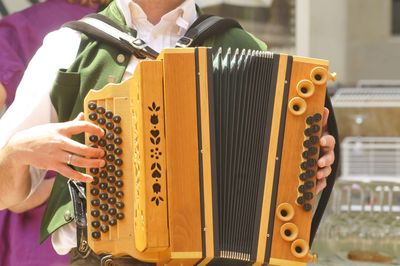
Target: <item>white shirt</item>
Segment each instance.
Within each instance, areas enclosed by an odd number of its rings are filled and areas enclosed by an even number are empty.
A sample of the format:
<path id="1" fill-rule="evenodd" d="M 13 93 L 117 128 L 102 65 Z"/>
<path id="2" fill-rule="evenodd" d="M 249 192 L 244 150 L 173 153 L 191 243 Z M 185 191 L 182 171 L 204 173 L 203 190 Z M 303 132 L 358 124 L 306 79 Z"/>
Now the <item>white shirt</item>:
<path id="1" fill-rule="evenodd" d="M 80 43 L 80 33 L 68 28 L 62 28 L 47 35 L 42 45 L 30 62 L 20 84 L 17 89 L 14 101 L 0 120 L 0 149 L 6 144 L 12 135 L 19 131 L 43 124 L 58 122 L 57 114 L 50 100 L 50 94 L 58 69 L 68 69 L 75 59 Z M 139 37 L 155 50 L 159 52 L 164 48 L 174 47 L 179 38 L 183 36 L 190 25 L 194 22 L 197 17 L 194 0 L 186 0 L 180 6 L 163 16 L 158 24 L 153 25 L 147 20 L 147 16 L 139 6 L 131 0 L 116 0 L 118 7 L 124 16 L 128 26 L 136 29 Z M 75 223 L 71 223 L 57 230 L 52 236 L 53 247 L 59 255 L 67 254 L 71 248 L 76 247 L 76 234 Z M 45 177 L 46 170 L 30 167 L 32 183 L 32 192 Z M 132 56 L 123 76 L 123 81 L 132 75 L 139 61 Z"/>

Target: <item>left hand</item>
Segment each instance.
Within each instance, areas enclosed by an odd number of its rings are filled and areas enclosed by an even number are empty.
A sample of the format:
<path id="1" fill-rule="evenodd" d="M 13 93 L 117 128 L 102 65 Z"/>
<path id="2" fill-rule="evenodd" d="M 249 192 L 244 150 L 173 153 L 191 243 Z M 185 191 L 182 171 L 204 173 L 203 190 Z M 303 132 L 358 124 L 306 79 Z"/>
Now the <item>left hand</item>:
<path id="1" fill-rule="evenodd" d="M 331 166 L 334 162 L 335 158 L 334 150 L 335 144 L 335 138 L 327 132 L 327 123 L 329 114 L 329 110 L 326 108 L 324 108 L 323 121 L 323 132 L 320 141 L 321 157 L 318 159 L 317 164 L 319 168 L 317 172 L 317 177 L 316 194 L 318 194 L 326 187 L 327 183 L 327 178 L 330 174 L 332 170 Z"/>

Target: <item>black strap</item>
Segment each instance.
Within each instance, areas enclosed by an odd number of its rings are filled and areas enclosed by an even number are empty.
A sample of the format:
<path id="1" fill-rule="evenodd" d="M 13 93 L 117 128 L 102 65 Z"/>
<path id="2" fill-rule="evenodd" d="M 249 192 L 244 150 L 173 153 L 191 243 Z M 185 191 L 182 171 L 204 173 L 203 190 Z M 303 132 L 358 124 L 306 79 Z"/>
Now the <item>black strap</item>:
<path id="1" fill-rule="evenodd" d="M 197 19 L 187 31 L 185 35 L 177 41 L 176 47 L 182 48 L 189 47 L 195 47 L 205 42 L 204 41 L 212 36 L 215 36 L 231 28 L 238 28 L 242 29 L 241 25 L 237 21 L 233 19 L 210 15 L 202 15 Z"/>
<path id="2" fill-rule="evenodd" d="M 74 209 L 75 219 L 77 230 L 77 250 L 82 257 L 85 258 L 90 254 L 91 250 L 88 244 L 87 235 L 87 229 L 86 206 L 86 202 L 85 185 L 71 180 L 68 181 L 68 186 L 70 193 Z"/>

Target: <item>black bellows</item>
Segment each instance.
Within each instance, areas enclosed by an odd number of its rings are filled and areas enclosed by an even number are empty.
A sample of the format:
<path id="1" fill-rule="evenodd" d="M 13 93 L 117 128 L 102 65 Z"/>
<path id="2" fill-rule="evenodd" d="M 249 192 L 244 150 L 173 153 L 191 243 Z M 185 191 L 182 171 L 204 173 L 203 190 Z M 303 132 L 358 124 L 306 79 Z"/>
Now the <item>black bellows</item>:
<path id="1" fill-rule="evenodd" d="M 230 265 L 245 265 L 249 262 L 255 260 L 258 242 L 258 237 L 265 179 L 267 158 L 276 82 L 276 77 L 279 55 L 261 51 L 240 50 L 224 52 L 220 49 L 213 59 L 213 105 L 211 109 L 214 113 L 215 154 L 212 158 L 216 175 L 213 180 L 214 236 L 215 256 L 221 258 L 237 259 L 236 263 L 224 261 Z M 224 262 L 215 258 L 209 265 L 223 265 Z"/>

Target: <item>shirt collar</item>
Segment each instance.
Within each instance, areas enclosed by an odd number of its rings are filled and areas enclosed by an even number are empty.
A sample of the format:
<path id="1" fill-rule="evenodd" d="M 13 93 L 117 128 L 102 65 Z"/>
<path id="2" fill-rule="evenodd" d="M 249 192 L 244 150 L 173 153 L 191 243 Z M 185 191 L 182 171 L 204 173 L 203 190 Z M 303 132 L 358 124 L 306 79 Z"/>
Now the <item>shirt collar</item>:
<path id="1" fill-rule="evenodd" d="M 149 21 L 148 23 L 147 17 L 142 8 L 131 0 L 117 0 L 117 5 L 124 17 L 127 24 L 130 28 L 134 28 L 140 30 L 144 27 L 150 27 L 150 25 L 155 29 L 175 26 L 177 30 L 176 33 L 180 35 L 184 33 L 197 18 L 197 13 L 194 0 L 186 0 L 179 6 L 173 10 L 169 12 L 163 16 L 158 24 L 153 26 Z"/>

